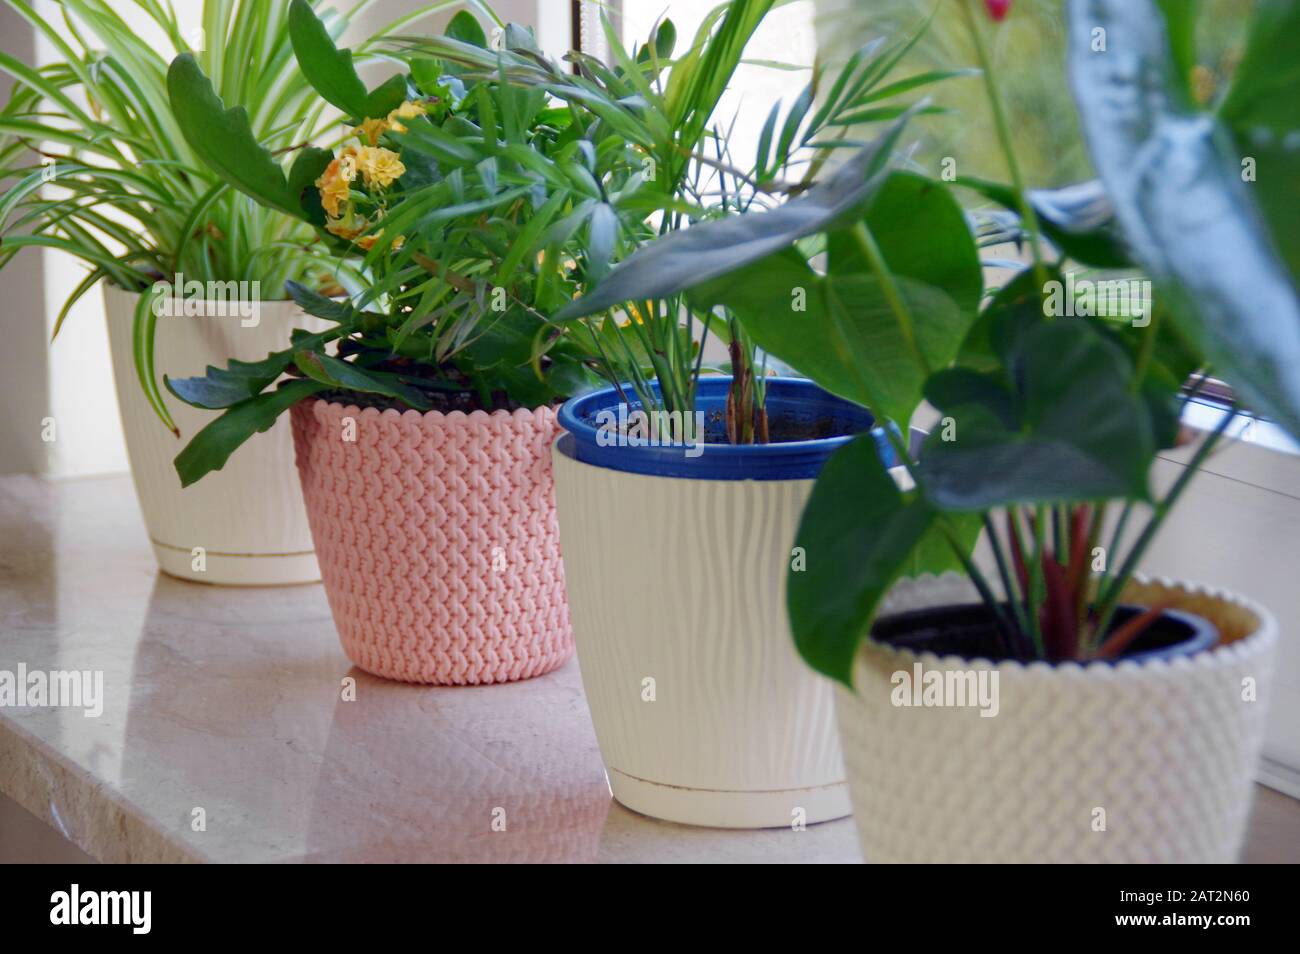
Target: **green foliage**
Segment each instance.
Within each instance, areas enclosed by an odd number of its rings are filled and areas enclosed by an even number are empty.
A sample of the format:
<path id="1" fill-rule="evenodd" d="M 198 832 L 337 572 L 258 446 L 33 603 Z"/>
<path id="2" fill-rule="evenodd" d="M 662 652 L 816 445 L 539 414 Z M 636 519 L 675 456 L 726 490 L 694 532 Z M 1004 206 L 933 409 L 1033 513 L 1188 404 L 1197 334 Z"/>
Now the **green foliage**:
<path id="1" fill-rule="evenodd" d="M 1238 156 L 1252 160 L 1254 174 L 1250 189 L 1294 282 L 1300 282 L 1300 207 L 1300 111 L 1294 97 L 1296 64 L 1300 62 L 1300 5 L 1286 0 L 1261 0 L 1252 22 L 1245 53 L 1217 115 L 1231 133 Z"/>
<path id="2" fill-rule="evenodd" d="M 1291 346 L 1300 326 L 1292 310 L 1295 292 L 1241 183 L 1229 183 L 1226 138 L 1207 115 L 1191 113 L 1189 12 L 1181 7 L 1167 35 L 1152 0 L 1139 4 L 1073 3 L 1078 105 L 1098 160 L 1100 180 L 1038 192 L 966 177 L 961 183 L 998 203 L 1039 254 L 1000 289 L 984 296 L 975 233 L 944 185 L 913 174 L 882 171 L 902 122 L 820 184 L 800 183 L 774 211 L 737 201 L 731 215 L 698 220 L 636 252 L 558 317 L 571 318 L 633 301 L 636 315 L 661 298 L 676 329 L 674 303 L 685 301 L 701 314 L 725 314 L 756 345 L 831 390 L 869 407 L 893 437 L 914 489 L 903 492 L 866 437 L 840 450 L 823 471 L 804 514 L 797 542 L 808 558 L 787 577 L 791 626 L 800 652 L 817 669 L 847 683 L 856 651 L 887 588 L 900 576 L 961 565 L 992 609 L 1008 656 L 1081 660 L 1121 652 L 1157 610 L 1110 631 L 1118 595 L 1187 482 L 1153 500 L 1147 478 L 1157 452 L 1178 440 L 1179 388 L 1205 355 L 1259 406 L 1289 424 L 1300 359 Z M 1148 312 L 1062 317 L 1060 281 L 1080 267 L 1146 268 L 1157 281 L 1158 301 Z M 1089 563 L 1111 501 L 1150 504 L 1154 514 L 1128 551 L 1112 540 L 1112 568 L 1095 579 Z M 753 179 L 786 167 L 771 158 L 813 108 L 801 93 L 783 123 L 778 109 L 764 123 Z M 914 460 L 900 440 L 923 393 L 942 417 Z M 1284 82 L 1267 83 L 1245 67 L 1243 80 L 1259 87 L 1225 112 L 1262 121 Z M 1123 57 L 1085 57 L 1087 7 L 1107 19 L 1110 42 L 1125 44 Z M 971 549 L 981 526 L 998 565 L 1001 598 L 972 560 Z M 1134 61 L 1149 63 L 1139 75 L 1167 77 L 1164 88 L 1133 95 Z M 1213 447 L 1217 432 L 1196 451 L 1189 474 Z M 841 74 L 820 109 L 850 84 Z M 1279 54 L 1247 52 L 1247 62 L 1270 62 Z M 1226 245 L 1211 236 L 1227 227 L 1234 239 Z M 655 139 L 647 123 L 633 142 Z M 1281 17 L 1280 9 L 1264 4 L 1262 17 Z M 842 117 L 856 122 L 870 106 Z M 912 88 L 903 80 L 880 92 Z M 1255 382 L 1247 368 L 1268 372 Z"/>
<path id="3" fill-rule="evenodd" d="M 176 120 L 187 142 L 204 163 L 228 183 L 240 189 L 266 207 L 293 216 L 304 217 L 299 199 L 291 194 L 284 171 L 268 149 L 259 143 L 253 132 L 246 108 L 240 105 L 226 110 L 192 53 L 185 53 L 176 57 L 168 69 L 168 92 Z"/>
<path id="4" fill-rule="evenodd" d="M 406 85 L 401 76 L 393 76 L 373 91 L 367 92 L 354 67 L 352 50 L 338 50 L 326 26 L 315 14 L 308 0 L 292 0 L 289 16 L 289 30 L 295 56 L 307 80 L 326 101 L 355 118 L 384 117 L 405 100 Z"/>
<path id="5" fill-rule="evenodd" d="M 275 423 L 279 416 L 301 400 L 328 389 L 330 385 L 311 380 L 295 379 L 233 405 L 203 428 L 176 458 L 175 465 L 183 486 L 188 486 L 210 472 L 222 469 L 234 450 L 255 434 L 269 430 Z"/>
<path id="6" fill-rule="evenodd" d="M 351 65 L 298 2 L 294 15 L 295 50 L 323 98 L 356 111 L 353 128 L 335 152 L 298 160 L 286 178 L 243 162 L 231 175 L 232 184 L 265 204 L 298 202 L 300 216 L 319 210 L 320 237 L 341 261 L 359 258 L 369 281 L 352 303 L 328 299 L 292 283 L 290 289 L 303 310 L 338 323 L 328 334 L 305 337 L 261 362 L 208 370 L 205 377 L 167 383 L 172 392 L 198 406 L 219 408 L 242 421 L 288 405 L 264 400 L 281 372 L 301 375 L 328 390 L 365 394 L 422 411 L 437 406 L 440 393 L 467 392 L 485 409 L 546 405 L 596 384 L 594 346 L 568 335 L 547 317 L 629 246 L 651 234 L 643 222 L 654 204 L 643 199 L 639 160 L 623 145 L 603 134 L 596 117 L 579 109 L 556 111 L 543 89 L 502 82 L 498 74 L 473 75 L 425 55 L 413 56 L 411 75 L 399 79 L 411 98 L 392 103 L 382 116 L 362 116 L 379 93 L 357 92 Z M 252 431 L 245 426 L 207 430 L 176 463 L 189 483 L 225 459 Z M 473 45 L 486 34 L 469 13 L 452 19 L 452 43 Z M 201 97 L 187 122 L 198 128 L 221 118 L 221 104 Z M 507 31 L 508 43 L 531 43 L 526 30 Z"/>
<path id="7" fill-rule="evenodd" d="M 919 402 L 928 369 L 949 364 L 974 319 L 982 285 L 979 261 L 960 210 L 942 185 L 910 174 L 896 173 L 886 179 L 861 219 L 828 227 L 825 272 L 820 274 L 796 250 L 785 251 L 711 283 L 696 294 L 732 309 L 760 347 L 818 381 L 824 388 L 870 408 L 877 419 L 907 423 Z M 768 214 L 746 217 L 760 230 Z M 878 264 L 868 257 L 878 245 L 882 258 Z M 791 293 L 797 288 L 807 292 L 802 302 Z"/>
<path id="8" fill-rule="evenodd" d="M 916 470 L 930 500 L 947 511 L 981 511 L 1018 504 L 1063 503 L 1119 498 L 1148 499 L 1147 474 L 1156 449 L 1150 412 L 1136 388 L 1132 366 L 1122 349 L 1085 320 L 1038 321 L 1010 332 L 998 371 L 979 373 L 958 366 L 937 372 L 926 382 L 926 396 L 945 418 L 945 425 L 935 429 L 923 448 Z"/>
<path id="9" fill-rule="evenodd" d="M 1229 134 L 1213 117 L 1187 107 L 1166 23 L 1157 4 L 1102 1 L 1071 4 L 1070 76 L 1093 159 L 1137 260 L 1174 304 L 1170 315 L 1185 335 L 1199 346 L 1219 374 L 1229 377 L 1248 404 L 1293 432 L 1300 432 L 1300 301 L 1294 275 L 1276 249 L 1296 249 L 1294 220 L 1284 201 L 1276 236 L 1267 228 Z M 1300 22 L 1294 4 L 1264 3 L 1242 68 L 1243 93 L 1229 93 L 1224 114 L 1247 129 L 1267 128 L 1274 135 L 1295 127 L 1294 33 Z M 1269 176 L 1293 179 L 1300 170 L 1300 151 L 1292 143 L 1270 153 Z M 1104 28 L 1115 50 L 1101 57 L 1090 50 L 1091 29 Z M 1130 93 L 1134 68 L 1149 80 L 1140 97 Z M 1293 181 L 1271 187 L 1260 198 L 1296 191 Z"/>
<path id="10" fill-rule="evenodd" d="M 58 58 L 37 69 L 0 55 L 0 67 L 15 80 L 11 97 L 0 113 L 0 176 L 6 191 L 0 207 L 0 268 L 24 247 L 54 248 L 85 261 L 89 272 L 64 303 L 55 321 L 56 336 L 74 303 L 104 278 L 129 291 L 143 292 L 180 272 L 187 280 L 259 282 L 265 296 L 280 297 L 286 280 L 334 269 L 338 263 L 312 242 L 312 230 L 284 213 L 298 211 L 272 156 L 328 129 L 291 56 L 286 5 L 242 0 L 203 3 L 203 49 L 192 49 L 169 5 L 149 2 L 138 5 L 167 39 L 161 49 L 139 34 L 111 4 L 81 0 L 60 2 L 55 18 L 44 20 L 26 0 L 5 1 L 51 45 Z M 154 317 L 143 303 L 136 315 L 135 352 L 139 384 L 164 423 L 173 426 L 152 368 Z M 246 174 L 269 186 L 262 205 L 230 189 L 205 161 L 209 154 L 223 161 L 226 174 Z M 206 96 L 212 121 L 196 148 L 185 119 Z M 168 60 L 178 54 L 180 75 L 170 79 L 190 83 L 179 97 L 180 116 L 170 110 Z M 347 22 L 330 12 L 327 28 L 337 34 Z M 217 82 L 196 84 L 203 71 Z M 212 107 L 223 100 L 234 112 Z"/>
<path id="11" fill-rule="evenodd" d="M 979 520 L 942 514 L 917 493 L 903 493 L 882 465 L 873 436 L 861 435 L 835 453 L 825 465 L 803 513 L 794 545 L 807 555 L 807 565 L 790 574 L 787 602 L 795 643 L 805 660 L 819 671 L 850 685 L 852 664 L 865 627 L 888 588 L 903 572 L 941 572 L 955 563 L 947 535 L 969 550 L 979 532 Z"/>

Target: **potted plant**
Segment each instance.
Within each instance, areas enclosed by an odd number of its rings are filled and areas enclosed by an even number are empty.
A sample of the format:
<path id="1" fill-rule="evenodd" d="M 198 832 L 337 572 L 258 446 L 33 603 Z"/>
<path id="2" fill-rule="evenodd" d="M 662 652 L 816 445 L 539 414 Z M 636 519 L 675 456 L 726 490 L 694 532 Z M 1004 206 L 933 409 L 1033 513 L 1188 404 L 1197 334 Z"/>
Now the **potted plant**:
<path id="1" fill-rule="evenodd" d="M 849 805 L 829 686 L 799 666 L 782 613 L 786 569 L 803 558 L 789 546 L 801 511 L 823 462 L 856 436 L 874 447 L 887 444 L 865 407 L 803 379 L 779 376 L 746 327 L 709 286 L 746 254 L 798 245 L 781 264 L 808 269 L 829 223 L 865 215 L 896 219 L 914 194 L 887 189 L 887 165 L 904 120 L 895 121 L 832 173 L 828 160 L 851 124 L 896 118 L 909 108 L 892 97 L 953 74 L 894 80 L 890 72 L 913 41 L 869 45 L 837 71 L 818 66 L 808 87 L 789 105 L 771 110 L 753 163 L 732 155 L 722 119 L 710 119 L 750 36 L 772 4 L 740 2 L 719 6 L 685 54 L 673 61 L 657 43 L 629 54 L 610 36 L 618 71 L 596 70 L 576 81 L 650 158 L 666 205 L 660 239 L 632 254 L 556 319 L 589 321 L 595 338 L 618 318 L 641 350 L 602 349 L 612 387 L 573 399 L 559 413 L 567 432 L 553 451 L 566 576 L 583 681 L 613 794 L 635 811 L 679 822 L 725 827 L 779 827 L 817 822 L 847 815 Z M 916 275 L 951 281 L 952 293 L 933 303 L 936 322 L 972 320 L 980 289 L 979 261 L 968 237 L 965 259 L 958 240 L 929 260 L 913 258 Z M 870 310 L 885 302 L 860 261 L 831 246 L 833 280 Z M 775 311 L 818 309 L 837 295 L 809 272 L 809 280 L 765 302 Z M 940 193 L 909 213 L 939 227 L 961 222 L 961 210 Z M 716 335 L 725 343 L 732 373 L 713 376 L 703 348 Z M 956 345 L 941 345 L 932 360 L 951 361 Z M 919 393 L 920 380 L 883 386 Z"/>
<path id="2" fill-rule="evenodd" d="M 54 248 L 83 260 L 90 270 L 64 303 L 54 324 L 56 336 L 72 306 L 99 283 L 103 286 L 117 395 L 137 494 L 159 566 L 170 575 L 213 583 L 294 583 L 320 579 L 299 488 L 284 472 L 291 450 L 287 426 L 266 435 L 233 467 L 194 493 L 182 495 L 170 463 L 178 437 L 193 435 L 204 423 L 201 412 L 165 401 L 154 370 L 157 364 L 185 374 L 201 373 L 206 364 L 260 358 L 293 327 L 325 328 L 282 297 L 287 278 L 319 285 L 321 272 L 347 281 L 305 223 L 229 189 L 196 158 L 167 107 L 167 56 L 108 5 L 73 0 L 59 5 L 68 28 L 13 2 L 58 53 L 58 60 L 38 69 L 7 61 L 16 86 L 0 120 L 0 175 L 12 182 L 3 202 L 1 268 L 23 247 Z M 221 93 L 251 114 L 256 135 L 277 154 L 330 128 L 316 102 L 305 90 L 289 47 L 286 10 L 281 4 L 204 3 L 202 29 L 186 32 L 163 4 L 144 4 L 140 8 L 176 52 L 187 52 L 220 78 Z M 330 13 L 329 29 L 336 34 L 348 24 L 345 17 Z"/>
<path id="3" fill-rule="evenodd" d="M 238 446 L 292 408 L 297 463 L 325 586 L 344 650 L 357 666 L 384 677 L 433 684 L 491 683 L 537 676 L 562 664 L 572 652 L 549 453 L 559 400 L 595 385 L 594 352 L 548 318 L 592 276 L 607 267 L 620 235 L 634 233 L 645 212 L 638 195 L 640 163 L 625 144 L 591 138 L 594 114 L 554 106 L 543 90 L 507 83 L 496 69 L 478 71 L 419 52 L 408 56 L 410 71 L 368 91 L 306 3 L 294 0 L 289 26 L 297 59 L 315 90 L 349 118 L 350 132 L 296 187 L 255 143 L 245 117 L 223 107 L 194 61 L 181 57 L 171 67 L 172 102 L 184 131 L 209 165 L 235 186 L 265 202 L 290 192 L 301 216 L 316 223 L 342 259 L 363 252 L 368 283 L 356 298 L 337 302 L 290 284 L 300 306 L 331 324 L 323 333 L 299 333 L 266 358 L 167 383 L 173 393 L 195 406 L 223 411 L 176 457 L 176 469 L 186 486 L 223 467 Z M 448 26 L 450 41 L 487 57 L 541 57 L 529 30 L 506 25 L 503 50 L 491 51 L 479 20 L 464 10 Z M 236 149 L 257 161 L 229 162 Z"/>
<path id="4" fill-rule="evenodd" d="M 1231 861 L 1241 844 L 1261 741 L 1276 621 L 1251 600 L 1205 585 L 1138 575 L 1146 547 L 1235 416 L 1229 406 L 1172 486 L 1153 493 L 1148 476 L 1157 451 L 1179 441 L 1179 411 L 1206 379 L 1189 373 L 1211 365 L 1249 406 L 1295 433 L 1300 429 L 1300 312 L 1291 239 L 1257 211 L 1234 146 L 1258 138 L 1293 91 L 1276 80 L 1274 38 L 1296 28 L 1293 6 L 1262 4 L 1234 84 L 1215 119 L 1189 106 L 1191 10 L 1110 1 L 1070 3 L 1070 79 L 1100 182 L 1056 193 L 1025 191 L 973 3 L 964 5 L 1012 179 L 1011 186 L 965 183 L 1015 209 L 1032 262 L 985 301 L 974 324 L 960 331 L 957 361 L 934 362 L 920 348 L 901 351 L 891 377 L 917 379 L 941 417 L 916 456 L 897 448 L 907 476 L 888 473 L 871 440 L 858 437 L 828 460 L 802 516 L 794 545 L 808 560 L 788 573 L 788 612 L 797 648 L 812 667 L 839 682 L 836 705 L 863 852 L 872 861 Z M 730 248 L 742 262 L 716 290 L 761 346 L 886 419 L 904 423 L 911 411 L 869 391 L 877 337 L 890 324 L 919 344 L 927 318 L 905 291 L 883 312 L 857 323 L 831 308 L 794 320 L 765 306 L 791 279 L 775 273 L 788 252 L 755 256 Z M 971 231 L 910 227 L 889 238 L 868 218 L 857 238 L 880 283 L 896 285 L 912 248 L 942 248 Z M 1110 297 L 1104 308 L 1068 275 L 1073 266 L 1144 268 L 1157 293 Z M 915 574 L 940 549 L 961 565 L 961 573 Z M 1272 152 L 1272 174 L 1281 174 L 1290 158 Z M 982 528 L 981 550 L 973 556 L 969 540 Z M 1111 55 L 1094 46 L 1100 29 Z M 1208 246 L 1221 260 L 1206 267 Z"/>

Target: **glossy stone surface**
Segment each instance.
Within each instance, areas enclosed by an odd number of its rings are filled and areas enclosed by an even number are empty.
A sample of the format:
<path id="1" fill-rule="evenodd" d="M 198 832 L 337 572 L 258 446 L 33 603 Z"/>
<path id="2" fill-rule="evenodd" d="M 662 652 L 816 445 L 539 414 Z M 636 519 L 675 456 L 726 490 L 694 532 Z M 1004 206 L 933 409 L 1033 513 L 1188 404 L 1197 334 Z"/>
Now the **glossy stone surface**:
<path id="1" fill-rule="evenodd" d="M 101 861 L 612 861 L 857 861 L 859 844 L 850 819 L 794 830 L 742 832 L 692 828 L 653 821 L 612 803 L 575 660 L 546 676 L 519 683 L 480 687 L 430 688 L 383 681 L 351 667 L 340 648 L 321 585 L 233 589 L 181 581 L 158 574 L 128 477 L 57 482 L 25 477 L 0 478 L 0 670 L 103 670 L 104 713 L 91 719 L 75 708 L 0 708 L 0 790 Z M 343 698 L 347 678 L 355 679 L 355 702 Z"/>

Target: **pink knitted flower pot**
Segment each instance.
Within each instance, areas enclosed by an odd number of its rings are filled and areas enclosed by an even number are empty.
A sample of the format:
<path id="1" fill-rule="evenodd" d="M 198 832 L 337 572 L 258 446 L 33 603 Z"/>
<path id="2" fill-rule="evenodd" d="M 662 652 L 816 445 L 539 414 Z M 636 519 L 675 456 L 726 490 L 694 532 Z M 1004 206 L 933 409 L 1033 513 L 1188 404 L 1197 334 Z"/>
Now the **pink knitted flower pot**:
<path id="1" fill-rule="evenodd" d="M 480 684 L 524 679 L 551 671 L 568 660 L 573 648 L 560 548 L 549 447 L 559 428 L 552 409 L 462 413 L 377 410 L 312 399 L 292 408 L 293 436 L 306 509 L 328 599 L 344 651 L 357 666 L 377 675 L 404 681 L 435 684 Z"/>

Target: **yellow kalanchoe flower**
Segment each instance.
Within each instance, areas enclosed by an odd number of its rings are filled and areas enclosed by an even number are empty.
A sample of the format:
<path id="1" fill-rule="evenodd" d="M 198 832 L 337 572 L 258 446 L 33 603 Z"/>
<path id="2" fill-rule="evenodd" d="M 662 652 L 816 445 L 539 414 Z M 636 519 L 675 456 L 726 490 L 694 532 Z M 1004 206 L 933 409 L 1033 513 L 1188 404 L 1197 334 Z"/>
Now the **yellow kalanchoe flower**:
<path id="1" fill-rule="evenodd" d="M 327 218 L 325 229 L 332 234 L 349 241 L 354 240 L 367 227 L 363 221 L 359 226 L 354 224 L 354 217 L 350 213 L 346 219 Z"/>
<path id="2" fill-rule="evenodd" d="M 354 129 L 358 137 L 371 146 L 376 146 L 382 134 L 390 129 L 398 133 L 407 132 L 406 128 L 399 120 L 414 118 L 425 114 L 424 108 L 418 103 L 407 101 L 388 113 L 387 118 L 366 118 Z"/>
<path id="3" fill-rule="evenodd" d="M 386 121 L 395 132 L 405 132 L 407 128 L 398 121 L 401 119 L 407 119 L 416 118 L 425 114 L 425 110 L 422 105 L 410 101 L 406 101 L 389 113 Z"/>
<path id="4" fill-rule="evenodd" d="M 383 230 L 373 235 L 364 236 L 356 240 L 356 244 L 365 251 L 369 251 L 379 239 L 383 237 Z M 404 244 L 404 236 L 400 235 L 395 238 L 391 241 L 390 249 L 394 251 L 399 250 Z"/>
<path id="5" fill-rule="evenodd" d="M 356 152 L 356 167 L 368 187 L 375 188 L 386 188 L 403 175 L 406 170 L 404 165 L 396 153 L 382 147 L 362 146 Z"/>
<path id="6" fill-rule="evenodd" d="M 339 218 L 341 205 L 346 204 L 349 198 L 350 186 L 356 175 L 356 163 L 352 148 L 350 147 L 332 160 L 315 184 L 320 193 L 322 205 L 331 218 Z"/>
<path id="7" fill-rule="evenodd" d="M 372 146 L 377 145 L 381 135 L 390 128 L 390 122 L 385 119 L 378 119 L 366 118 L 357 129 L 358 137 Z"/>

